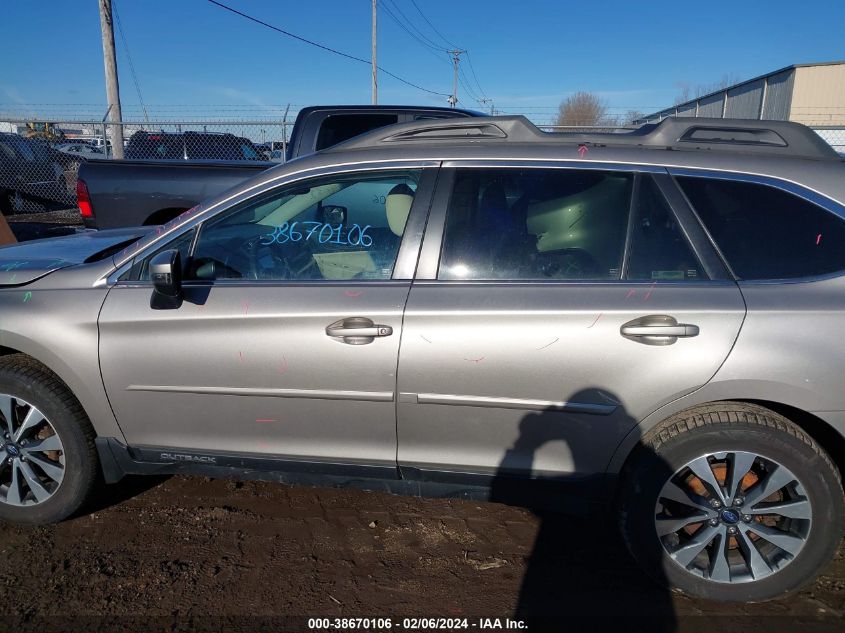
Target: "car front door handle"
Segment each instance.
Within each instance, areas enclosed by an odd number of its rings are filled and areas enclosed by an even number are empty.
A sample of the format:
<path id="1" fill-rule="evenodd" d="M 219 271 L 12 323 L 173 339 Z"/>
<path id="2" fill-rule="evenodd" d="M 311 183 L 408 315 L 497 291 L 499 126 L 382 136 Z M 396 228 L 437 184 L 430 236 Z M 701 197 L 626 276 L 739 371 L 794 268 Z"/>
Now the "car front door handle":
<path id="1" fill-rule="evenodd" d="M 678 338 L 685 338 L 697 336 L 700 331 L 698 325 L 678 323 L 676 319 L 668 315 L 647 315 L 639 318 L 622 325 L 620 329 L 621 335 L 634 341 L 646 344 L 657 345 L 669 345 L 675 343 Z"/>
<path id="2" fill-rule="evenodd" d="M 339 339 L 344 343 L 358 345 L 371 343 L 375 337 L 391 336 L 394 330 L 391 326 L 376 324 L 370 319 L 362 317 L 350 317 L 333 323 L 326 327 L 325 331 L 328 336 Z"/>
<path id="3" fill-rule="evenodd" d="M 623 326 L 621 330 L 622 334 L 628 336 L 659 336 L 688 337 L 697 336 L 699 332 L 698 326 L 687 324 L 680 324 L 675 326 L 667 325 L 641 326 Z"/>

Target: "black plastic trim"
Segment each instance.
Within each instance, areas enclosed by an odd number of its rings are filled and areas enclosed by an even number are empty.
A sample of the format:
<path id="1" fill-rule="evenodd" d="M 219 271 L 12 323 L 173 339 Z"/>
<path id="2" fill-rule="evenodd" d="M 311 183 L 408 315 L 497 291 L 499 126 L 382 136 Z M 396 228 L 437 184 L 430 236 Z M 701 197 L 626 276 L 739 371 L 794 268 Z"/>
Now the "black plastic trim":
<path id="1" fill-rule="evenodd" d="M 441 252 L 447 212 L 455 181 L 456 169 L 442 167 L 439 173 L 436 188 L 431 204 L 424 238 L 422 243 L 416 275 L 416 280 L 436 280 Z"/>
<path id="2" fill-rule="evenodd" d="M 665 174 L 652 176 L 655 182 L 677 219 L 685 235 L 705 270 L 711 280 L 735 280 L 735 277 L 689 203 L 686 197 L 672 176 Z"/>
<path id="3" fill-rule="evenodd" d="M 416 269 L 422 241 L 438 178 L 439 168 L 429 168 L 423 169 L 404 231 L 394 266 L 392 280 L 412 280 Z"/>
<path id="4" fill-rule="evenodd" d="M 182 474 L 248 480 L 261 480 L 288 484 L 328 487 L 347 487 L 410 496 L 442 498 L 456 498 L 498 502 L 522 507 L 553 510 L 578 515 L 588 515 L 605 510 L 611 498 L 609 491 L 614 489 L 607 476 L 600 474 L 584 477 L 545 477 L 531 478 L 508 473 L 484 474 L 440 471 L 390 465 L 348 464 L 292 460 L 288 458 L 233 454 L 162 447 L 129 447 L 113 437 L 100 437 L 95 440 L 105 483 L 115 483 L 127 475 L 155 475 Z M 179 460 L 160 459 L 162 453 L 181 456 Z"/>

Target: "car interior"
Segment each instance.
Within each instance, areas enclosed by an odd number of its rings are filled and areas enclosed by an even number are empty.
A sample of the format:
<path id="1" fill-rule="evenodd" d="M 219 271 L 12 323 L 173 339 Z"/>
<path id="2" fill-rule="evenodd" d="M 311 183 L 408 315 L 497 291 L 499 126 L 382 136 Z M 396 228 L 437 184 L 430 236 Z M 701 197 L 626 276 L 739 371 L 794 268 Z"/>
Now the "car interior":
<path id="1" fill-rule="evenodd" d="M 179 248 L 185 263 L 185 280 L 253 279 L 258 280 L 310 280 L 389 279 L 413 200 L 416 184 L 414 177 L 398 176 L 324 183 L 287 192 L 239 209 L 203 227 L 192 257 L 188 258 L 191 239 L 186 237 L 166 245 L 164 249 Z M 139 269 L 139 279 L 148 279 L 147 264 Z"/>
<path id="2" fill-rule="evenodd" d="M 439 275 L 440 279 L 597 279 L 618 278 L 627 225 L 632 179 L 630 175 L 598 172 L 556 172 L 551 174 L 543 170 L 468 170 L 458 174 L 449 208 L 443 256 Z"/>

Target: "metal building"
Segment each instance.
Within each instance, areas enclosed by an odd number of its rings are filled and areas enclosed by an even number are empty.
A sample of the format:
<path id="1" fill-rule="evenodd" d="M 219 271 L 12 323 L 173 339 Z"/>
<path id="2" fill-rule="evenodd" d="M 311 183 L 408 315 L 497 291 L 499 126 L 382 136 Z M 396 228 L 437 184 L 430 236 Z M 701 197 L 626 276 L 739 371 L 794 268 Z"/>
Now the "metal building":
<path id="1" fill-rule="evenodd" d="M 815 128 L 845 126 L 845 61 L 809 64 L 796 64 L 693 99 L 638 119 L 635 123 L 657 122 L 669 116 L 677 116 L 785 120 L 798 122 Z"/>

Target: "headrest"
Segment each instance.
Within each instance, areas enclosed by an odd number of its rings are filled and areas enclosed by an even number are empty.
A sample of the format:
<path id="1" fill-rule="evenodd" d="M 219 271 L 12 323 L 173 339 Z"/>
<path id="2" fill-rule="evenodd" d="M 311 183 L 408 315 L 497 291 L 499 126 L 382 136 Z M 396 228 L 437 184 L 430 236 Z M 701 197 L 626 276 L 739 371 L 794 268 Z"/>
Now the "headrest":
<path id="1" fill-rule="evenodd" d="M 412 189 L 406 184 L 398 184 L 391 189 L 385 199 L 385 211 L 390 229 L 395 235 L 399 236 L 403 235 L 405 227 L 413 201 L 414 193 Z"/>

